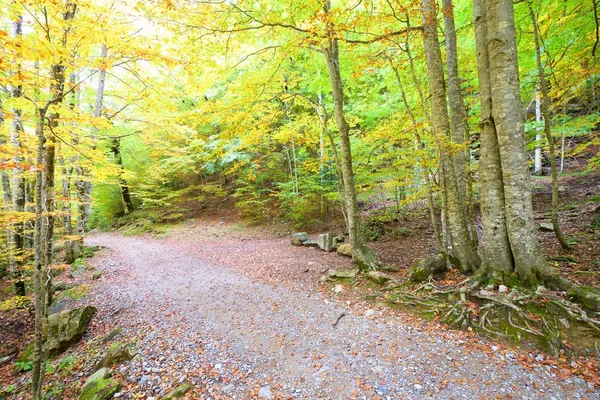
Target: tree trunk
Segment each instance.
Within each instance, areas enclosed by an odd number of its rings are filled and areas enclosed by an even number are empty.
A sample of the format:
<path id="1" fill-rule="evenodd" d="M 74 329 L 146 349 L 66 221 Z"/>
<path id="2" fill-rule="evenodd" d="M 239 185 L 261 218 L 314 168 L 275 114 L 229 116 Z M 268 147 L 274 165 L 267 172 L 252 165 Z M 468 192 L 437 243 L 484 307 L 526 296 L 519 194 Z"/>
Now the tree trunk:
<path id="1" fill-rule="evenodd" d="M 530 3 L 527 3 L 531 20 L 534 28 L 534 40 L 535 46 L 536 62 L 538 73 L 539 86 L 541 90 L 542 101 L 541 102 L 541 111 L 544 123 L 544 131 L 548 144 L 551 169 L 552 191 L 552 202 L 551 207 L 552 223 L 555 234 L 559 242 L 564 249 L 569 250 L 570 246 L 561 231 L 558 219 L 559 198 L 558 181 L 557 160 L 554 139 L 551 132 L 551 124 L 550 101 L 548 85 L 544 68 L 541 58 L 540 32 L 537 19 Z"/>
<path id="2" fill-rule="evenodd" d="M 78 206 L 78 217 L 74 229 L 74 236 L 79 236 L 70 243 L 71 248 L 70 251 L 75 259 L 79 257 L 84 246 L 84 237 L 89 219 L 91 204 L 92 185 L 89 179 L 89 171 L 81 166 L 77 166 L 76 171 L 78 177 L 75 183 L 79 205 Z M 98 80 L 96 90 L 96 95 L 93 116 L 98 119 L 102 114 L 106 75 L 106 69 L 103 65 L 98 72 Z M 104 43 L 101 47 L 101 53 L 100 57 L 104 60 L 107 58 L 108 52 L 107 46 Z"/>
<path id="3" fill-rule="evenodd" d="M 442 0 L 446 43 L 446 59 L 448 82 L 448 96 L 450 115 L 450 121 L 451 133 L 450 138 L 452 143 L 461 147 L 457 149 L 452 149 L 451 153 L 451 157 L 454 167 L 459 195 L 463 200 L 465 207 L 465 214 L 467 211 L 467 196 L 466 183 L 467 161 L 465 145 L 466 127 L 466 122 L 467 118 L 460 86 L 460 80 L 458 70 L 458 64 L 457 43 L 452 0 Z"/>
<path id="4" fill-rule="evenodd" d="M 536 144 L 534 156 L 534 175 L 543 175 L 542 166 L 542 150 L 541 143 L 542 137 L 540 133 L 536 131 L 535 141 L 536 139 Z M 536 118 L 536 122 L 540 122 L 542 120 L 541 105 L 541 99 L 539 94 L 539 90 L 536 90 L 536 106 L 535 110 Z M 538 128 L 535 129 L 538 130 Z"/>
<path id="5" fill-rule="evenodd" d="M 43 193 L 43 182 L 42 169 L 44 158 L 44 150 L 45 140 L 44 129 L 46 109 L 41 108 L 37 110 L 38 118 L 36 130 L 37 144 L 35 182 L 35 215 L 34 238 L 34 287 L 35 299 L 34 346 L 32 370 L 32 396 L 34 400 L 40 400 L 42 396 L 41 390 L 43 382 L 43 370 L 42 366 L 44 359 L 43 355 L 44 339 L 43 331 L 46 318 L 46 302 L 44 278 L 44 267 L 45 251 L 44 240 Z"/>
<path id="6" fill-rule="evenodd" d="M 128 214 L 134 211 L 133 203 L 130 196 L 129 189 L 128 185 L 126 181 L 122 176 L 124 170 L 123 165 L 122 158 L 120 150 L 120 139 L 111 139 L 111 149 L 115 158 L 115 161 L 119 168 L 119 183 L 124 214 Z"/>
<path id="7" fill-rule="evenodd" d="M 521 111 L 520 88 L 513 4 L 512 0 L 488 0 L 487 6 L 488 47 L 490 70 L 490 80 L 492 104 L 492 116 L 496 127 L 502 170 L 502 177 L 504 190 L 507 230 L 516 271 L 523 283 L 531 285 L 537 284 L 539 280 L 546 281 L 553 286 L 561 285 L 560 278 L 548 265 L 542 254 L 537 236 L 537 227 L 533 217 L 532 196 L 527 154 L 525 145 L 523 116 Z"/>
<path id="8" fill-rule="evenodd" d="M 21 110 L 17 108 L 12 108 L 13 119 L 10 129 L 10 140 L 14 155 L 12 160 L 14 164 L 12 178 L 12 209 L 17 213 L 21 213 L 25 211 L 25 183 L 23 177 L 21 136 L 24 130 L 22 125 Z M 23 222 L 18 222 L 13 225 L 10 242 L 12 246 L 11 253 L 11 265 L 13 272 L 13 279 L 15 279 L 15 290 L 17 295 L 25 295 L 25 287 L 24 283 L 21 279 L 20 267 L 23 261 L 23 251 L 25 243 L 24 232 L 25 226 Z M 22 17 L 18 16 L 16 20 L 13 24 L 13 36 L 16 43 L 20 43 L 22 35 Z M 11 97 L 18 98 L 22 96 L 22 86 L 15 86 L 11 91 Z M 16 73 L 20 73 L 20 65 L 17 65 L 17 69 Z"/>
<path id="9" fill-rule="evenodd" d="M 329 40 L 327 48 L 322 48 L 327 64 L 334 103 L 335 115 L 340 137 L 340 149 L 341 167 L 344 185 L 344 197 L 348 222 L 348 228 L 353 254 L 353 258 L 361 269 L 366 270 L 379 268 L 380 262 L 374 254 L 367 246 L 362 229 L 359 212 L 352 161 L 350 138 L 350 130 L 344 115 L 343 84 L 340 71 L 338 41 L 335 37 L 331 27 L 329 27 Z M 325 13 L 330 11 L 330 0 L 326 0 Z"/>
<path id="10" fill-rule="evenodd" d="M 513 272 L 514 265 L 506 226 L 504 192 L 502 177 L 502 172 L 496 129 L 491 113 L 492 107 L 489 68 L 489 57 L 487 49 L 487 25 L 486 0 L 473 0 L 474 19 L 481 114 L 481 149 L 479 175 L 480 179 L 481 211 L 483 234 L 483 266 L 489 274 L 502 281 Z"/>
<path id="11" fill-rule="evenodd" d="M 434 236 L 438 250 L 438 252 L 446 254 L 446 250 L 442 243 L 439 231 L 433 196 L 433 190 L 430 175 L 430 171 L 425 161 L 421 159 L 422 166 L 425 180 L 428 200 L 428 206 L 432 225 L 434 232 Z M 388 60 L 394 72 L 400 91 L 403 103 L 413 126 L 413 130 L 417 144 L 419 150 L 423 150 L 425 146 L 423 142 L 419 131 L 416 119 L 409 105 L 404 88 L 404 86 L 397 67 L 393 64 L 392 60 L 388 57 Z"/>
<path id="12" fill-rule="evenodd" d="M 441 166 L 447 200 L 447 214 L 453 254 L 455 259 L 454 263 L 464 273 L 475 271 L 479 268 L 480 260 L 476 250 L 471 240 L 467 222 L 465 198 L 461 194 L 461 187 L 458 183 L 458 177 L 454 163 L 448 153 L 452 151 L 446 143 L 450 135 L 449 119 L 442 59 L 437 34 L 437 16 L 435 0 L 422 0 L 423 20 L 423 35 L 430 89 L 433 129 L 440 148 L 440 154 Z"/>

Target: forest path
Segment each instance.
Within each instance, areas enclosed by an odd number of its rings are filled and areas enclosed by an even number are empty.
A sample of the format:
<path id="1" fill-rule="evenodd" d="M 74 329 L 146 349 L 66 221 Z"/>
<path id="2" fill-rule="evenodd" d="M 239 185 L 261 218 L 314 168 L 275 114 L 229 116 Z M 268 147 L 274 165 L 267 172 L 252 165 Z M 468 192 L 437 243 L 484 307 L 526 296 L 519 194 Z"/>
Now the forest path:
<path id="1" fill-rule="evenodd" d="M 92 261 L 106 272 L 87 298 L 100 309 L 98 318 L 109 326 L 122 326 L 126 335 L 137 340 L 142 357 L 120 367 L 117 371 L 133 390 L 121 398 L 132 398 L 132 392 L 155 396 L 187 379 L 196 385 L 196 398 L 250 398 L 271 393 L 273 398 L 326 399 L 369 398 L 397 399 L 401 398 L 418 399 L 430 397 L 448 399 L 501 398 L 534 399 L 600 398 L 600 394 L 592 390 L 579 378 L 559 379 L 557 370 L 543 365 L 530 369 L 522 368 L 512 354 L 465 340 L 451 332 L 432 332 L 404 322 L 410 318 L 399 313 L 380 311 L 366 313 L 341 301 L 329 299 L 318 291 L 280 283 L 268 284 L 239 272 L 265 262 L 257 255 L 274 251 L 307 252 L 311 249 L 291 249 L 288 239 L 241 239 L 222 234 L 197 242 L 182 238 L 156 239 L 148 237 L 127 237 L 112 233 L 92 235 L 86 244 L 109 247 Z M 322 252 L 313 251 L 316 261 L 302 261 L 310 265 L 318 265 Z M 271 262 L 286 264 L 286 256 L 282 255 Z M 332 325 L 342 313 L 346 314 L 336 327 Z"/>

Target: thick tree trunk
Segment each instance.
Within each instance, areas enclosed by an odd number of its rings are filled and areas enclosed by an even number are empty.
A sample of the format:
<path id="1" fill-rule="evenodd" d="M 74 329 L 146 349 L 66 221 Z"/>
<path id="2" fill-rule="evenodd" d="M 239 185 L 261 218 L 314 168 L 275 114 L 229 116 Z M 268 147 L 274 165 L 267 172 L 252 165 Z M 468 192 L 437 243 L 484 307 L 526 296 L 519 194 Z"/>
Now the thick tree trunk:
<path id="1" fill-rule="evenodd" d="M 487 272 L 501 281 L 512 273 L 514 267 L 510 245 L 506 226 L 504 192 L 502 177 L 502 168 L 495 125 L 491 114 L 492 110 L 491 91 L 489 69 L 489 57 L 487 49 L 487 27 L 486 0 L 473 0 L 474 18 L 481 113 L 481 149 L 479 174 L 480 178 L 481 213 L 483 232 L 483 265 Z"/>
<path id="2" fill-rule="evenodd" d="M 512 0 L 488 0 L 487 5 L 488 49 L 489 54 L 492 107 L 492 115 L 496 128 L 502 168 L 502 175 L 505 199 L 505 211 L 508 235 L 514 260 L 515 270 L 524 284 L 535 285 L 539 280 L 546 281 L 552 286 L 561 285 L 561 280 L 548 265 L 542 254 L 537 236 L 537 227 L 533 217 L 532 196 L 527 154 L 525 145 L 523 116 L 521 111 L 520 88 L 513 4 Z"/>
<path id="3" fill-rule="evenodd" d="M 557 162 L 556 152 L 554 139 L 551 132 L 551 122 L 550 101 L 548 85 L 544 68 L 541 57 L 541 53 L 540 36 L 538 22 L 532 7 L 528 2 L 529 13 L 534 29 L 534 40 L 535 46 L 536 62 L 538 73 L 539 86 L 541 90 L 541 111 L 544 123 L 544 131 L 548 144 L 551 169 L 552 191 L 552 202 L 551 207 L 552 223 L 555 234 L 559 242 L 563 248 L 569 250 L 570 246 L 561 231 L 558 219 L 559 198 Z"/>
<path id="4" fill-rule="evenodd" d="M 480 260 L 476 250 L 471 240 L 467 222 L 465 198 L 461 194 L 461 188 L 458 182 L 458 177 L 454 163 L 448 153 L 452 151 L 447 144 L 450 132 L 448 109 L 442 59 L 437 34 L 437 16 L 435 0 L 422 0 L 423 16 L 423 37 L 430 88 L 433 127 L 440 149 L 440 156 L 442 172 L 446 194 L 448 224 L 455 264 L 464 273 L 475 271 L 479 268 Z"/>

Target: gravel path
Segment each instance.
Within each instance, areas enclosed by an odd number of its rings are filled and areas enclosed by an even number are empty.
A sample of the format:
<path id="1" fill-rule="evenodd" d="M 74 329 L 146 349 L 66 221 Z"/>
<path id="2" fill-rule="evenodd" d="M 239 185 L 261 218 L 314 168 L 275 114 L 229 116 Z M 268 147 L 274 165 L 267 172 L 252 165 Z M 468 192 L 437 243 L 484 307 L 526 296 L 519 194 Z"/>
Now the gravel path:
<path id="1" fill-rule="evenodd" d="M 420 399 L 425 398 L 456 399 L 496 398 L 535 399 L 600 398 L 600 394 L 578 378 L 560 379 L 555 368 L 541 363 L 530 369 L 523 368 L 516 360 L 516 355 L 493 348 L 486 351 L 464 340 L 462 336 L 425 330 L 403 322 L 411 318 L 400 313 L 370 310 L 366 313 L 342 301 L 329 299 L 317 290 L 306 290 L 281 284 L 267 284 L 214 261 L 214 253 L 233 244 L 225 237 L 209 243 L 198 242 L 195 246 L 183 245 L 180 239 L 159 240 L 146 237 L 125 237 L 115 234 L 97 234 L 86 240 L 88 244 L 109 247 L 94 262 L 106 272 L 87 299 L 100 307 L 99 319 L 113 326 L 120 325 L 127 336 L 137 340 L 142 357 L 122 366 L 118 371 L 130 389 L 121 394 L 121 398 L 133 398 L 135 393 L 156 397 L 183 381 L 191 381 L 196 387 L 195 398 L 255 398 L 259 395 L 272 398 L 325 399 Z M 342 313 L 346 313 L 335 328 L 333 324 Z"/>

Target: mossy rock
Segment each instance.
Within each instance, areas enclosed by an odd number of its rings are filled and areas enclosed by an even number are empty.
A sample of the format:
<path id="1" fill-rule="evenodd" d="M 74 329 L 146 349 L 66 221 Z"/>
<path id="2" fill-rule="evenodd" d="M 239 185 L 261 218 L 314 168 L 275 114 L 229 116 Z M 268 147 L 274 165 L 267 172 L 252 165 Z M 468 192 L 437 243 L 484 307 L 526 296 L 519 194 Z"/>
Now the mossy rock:
<path id="1" fill-rule="evenodd" d="M 106 354 L 99 363 L 95 366 L 94 370 L 96 371 L 103 368 L 109 367 L 113 365 L 132 360 L 138 353 L 137 349 L 133 343 L 126 344 L 119 342 L 114 342 L 110 347 Z"/>
<path id="2" fill-rule="evenodd" d="M 65 311 L 59 313 L 51 314 L 48 319 L 48 337 L 47 344 L 50 355 L 56 355 L 61 353 L 79 340 L 85 332 L 96 310 L 94 306 L 84 306 L 76 309 Z"/>
<path id="3" fill-rule="evenodd" d="M 186 394 L 188 392 L 194 387 L 191 383 L 187 383 L 187 382 L 182 384 L 169 393 L 164 397 L 163 396 L 163 400 L 169 400 L 183 398 Z"/>
<path id="4" fill-rule="evenodd" d="M 567 294 L 570 299 L 582 305 L 586 308 L 593 311 L 600 311 L 600 288 L 591 287 L 587 286 L 575 286 L 568 290 Z"/>
<path id="5" fill-rule="evenodd" d="M 409 270 L 409 276 L 410 280 L 417 282 L 422 282 L 427 280 L 431 276 L 438 274 L 444 273 L 446 270 L 446 257 L 442 254 L 437 254 L 437 255 L 425 258 L 416 260 L 412 267 Z"/>
<path id="6" fill-rule="evenodd" d="M 343 279 L 353 279 L 357 275 L 359 271 L 358 269 L 344 270 L 329 269 L 326 275 L 321 278 L 322 281 L 331 281 Z"/>
<path id="7" fill-rule="evenodd" d="M 108 400 L 112 399 L 115 394 L 121 389 L 122 385 L 119 381 L 115 379 L 110 378 L 108 379 L 97 379 L 92 382 L 87 382 L 86 380 L 86 385 L 84 385 L 84 389 L 79 397 L 79 400 Z"/>
<path id="8" fill-rule="evenodd" d="M 114 338 L 122 334 L 123 329 L 121 327 L 117 327 L 109 332 L 102 340 L 102 343 L 106 344 L 107 343 L 111 342 Z"/>
<path id="9" fill-rule="evenodd" d="M 352 257 L 352 248 L 351 244 L 340 244 L 337 249 L 337 253 L 345 256 Z"/>
<path id="10" fill-rule="evenodd" d="M 367 278 L 377 284 L 382 285 L 389 281 L 393 280 L 392 279 L 391 277 L 384 273 L 379 271 L 369 271 L 367 274 Z"/>
<path id="11" fill-rule="evenodd" d="M 30 297 L 26 296 L 13 296 L 0 303 L 0 311 L 4 312 L 13 310 L 18 309 L 26 309 L 31 307 L 31 301 Z"/>
<path id="12" fill-rule="evenodd" d="M 78 300 L 84 297 L 88 294 L 89 290 L 89 285 L 83 284 L 84 285 L 79 285 L 66 290 L 62 292 L 56 296 L 56 300 L 67 298 L 71 300 Z"/>
<path id="13" fill-rule="evenodd" d="M 90 386 L 95 384 L 100 380 L 105 380 L 110 378 L 111 376 L 111 370 L 108 368 L 101 368 L 101 369 L 97 371 L 90 376 L 88 378 L 84 384 L 81 389 L 82 392 L 85 392 L 89 387 Z"/>

